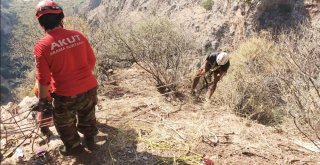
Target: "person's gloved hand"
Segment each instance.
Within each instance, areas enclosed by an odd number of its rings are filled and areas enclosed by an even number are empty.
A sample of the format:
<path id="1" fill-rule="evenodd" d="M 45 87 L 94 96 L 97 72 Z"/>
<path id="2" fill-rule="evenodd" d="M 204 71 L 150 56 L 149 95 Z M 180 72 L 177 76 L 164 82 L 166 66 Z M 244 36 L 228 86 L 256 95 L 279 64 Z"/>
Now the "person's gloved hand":
<path id="1" fill-rule="evenodd" d="M 47 126 L 47 125 L 51 125 L 52 123 L 52 112 L 53 108 L 50 102 L 46 99 L 39 99 L 38 105 L 37 122 L 38 123 L 40 124 L 40 127 Z"/>
<path id="2" fill-rule="evenodd" d="M 47 99 L 39 99 L 37 106 L 38 104 L 38 111 L 40 112 L 44 112 L 50 110 L 52 106 L 51 105 Z"/>

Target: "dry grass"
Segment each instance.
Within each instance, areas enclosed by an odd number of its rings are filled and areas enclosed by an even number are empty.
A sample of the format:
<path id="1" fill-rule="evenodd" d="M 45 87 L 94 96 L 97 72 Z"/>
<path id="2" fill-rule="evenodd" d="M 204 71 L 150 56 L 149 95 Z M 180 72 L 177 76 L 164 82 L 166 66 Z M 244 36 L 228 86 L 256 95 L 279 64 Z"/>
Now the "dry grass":
<path id="1" fill-rule="evenodd" d="M 215 95 L 214 99 L 218 99 L 222 104 L 226 104 L 233 108 L 239 115 L 244 116 L 257 121 L 263 124 L 270 125 L 276 124 L 281 122 L 281 116 L 283 116 L 283 108 L 284 102 L 282 98 L 281 84 L 279 78 L 275 76 L 273 68 L 270 66 L 269 62 L 275 63 L 279 52 L 274 42 L 267 37 L 263 36 L 255 36 L 243 43 L 239 47 L 231 56 L 231 66 L 227 74 L 220 83 Z"/>
<path id="2" fill-rule="evenodd" d="M 129 89 L 130 93 L 124 95 L 116 100 L 110 99 L 105 100 L 105 105 L 100 109 L 108 111 L 97 113 L 104 113 L 109 116 L 108 125 L 112 125 L 116 128 L 129 129 L 131 133 L 124 132 L 121 136 L 130 136 L 124 141 L 121 137 L 115 139 L 122 139 L 116 142 L 115 148 L 111 148 L 114 152 L 121 151 L 123 154 L 127 145 L 133 142 L 136 146 L 135 151 L 137 156 L 136 160 L 140 160 L 143 154 L 147 154 L 146 164 L 198 164 L 203 154 L 207 154 L 213 157 L 215 162 L 219 164 L 235 164 L 240 162 L 244 164 L 250 164 L 254 163 L 262 164 L 268 159 L 273 162 L 281 163 L 283 157 L 290 157 L 291 154 L 281 148 L 279 150 L 279 145 L 286 146 L 290 144 L 283 134 L 274 133 L 274 127 L 266 127 L 260 124 L 235 116 L 227 106 L 219 107 L 209 104 L 187 102 L 180 107 L 178 102 L 173 101 L 169 102 L 157 92 L 155 87 L 148 81 L 140 81 L 148 75 L 137 66 L 133 66 L 133 68 L 120 70 L 115 76 L 119 82 L 119 86 Z M 246 154 L 248 152 L 259 156 L 241 156 L 242 152 Z M 114 158 L 119 161 L 122 157 L 114 153 Z M 108 89 L 118 90 L 117 86 L 108 86 Z M 127 162 L 134 161 L 130 158 Z M 116 116 L 120 116 L 117 120 Z"/>
<path id="3" fill-rule="evenodd" d="M 301 136 L 287 137 L 286 132 L 280 133 L 276 133 L 274 127 L 269 127 L 235 116 L 232 111 L 225 107 L 215 106 L 211 104 L 193 103 L 182 103 L 182 107 L 179 101 L 168 102 L 162 95 L 157 92 L 151 81 L 145 81 L 150 76 L 135 64 L 133 67 L 119 70 L 112 76 L 118 85 L 109 85 L 106 87 L 110 92 L 101 95 L 99 108 L 96 113 L 99 123 L 99 131 L 109 134 L 108 141 L 98 135 L 99 150 L 94 153 L 93 158 L 86 157 L 86 162 L 94 164 L 155 164 L 198 164 L 203 154 L 206 154 L 213 157 L 215 164 L 263 164 L 271 162 L 278 164 L 289 164 L 293 161 L 297 161 L 300 163 L 316 163 L 319 159 L 316 154 L 304 151 L 292 144 L 292 140 Z M 114 94 L 118 95 L 119 91 L 123 93 L 116 99 L 108 96 Z M 53 164 L 62 157 L 58 153 L 53 160 Z M 64 161 L 64 163 L 70 163 L 76 159 L 72 157 Z M 50 142 L 51 150 L 56 151 L 55 145 Z M 118 90 L 120 86 L 124 90 Z M 24 148 L 29 147 L 26 144 Z"/>
<path id="4" fill-rule="evenodd" d="M 313 141 L 319 141 L 320 134 L 319 130 L 320 126 L 319 118 L 320 100 L 319 84 L 320 86 L 319 75 L 320 70 L 319 65 L 320 61 L 319 36 L 319 30 L 303 24 L 300 28 L 283 31 L 281 35 L 272 37 L 266 32 L 251 38 L 244 43 L 240 45 L 236 51 L 232 53 L 230 71 L 223 79 L 214 95 L 216 100 L 223 104 L 227 104 L 241 116 L 245 116 L 260 123 L 268 125 L 273 125 L 281 123 L 284 116 L 293 117 L 296 126 L 300 132 Z"/>

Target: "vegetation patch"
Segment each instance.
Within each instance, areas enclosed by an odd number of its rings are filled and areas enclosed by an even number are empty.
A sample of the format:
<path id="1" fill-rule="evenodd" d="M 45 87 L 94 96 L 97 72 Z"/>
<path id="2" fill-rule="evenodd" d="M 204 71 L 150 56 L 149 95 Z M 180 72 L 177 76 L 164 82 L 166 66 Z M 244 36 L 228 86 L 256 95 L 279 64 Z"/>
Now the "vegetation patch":
<path id="1" fill-rule="evenodd" d="M 105 38 L 109 38 L 108 42 L 103 41 L 101 45 L 105 45 L 108 53 L 108 57 L 115 60 L 124 59 L 131 61 L 137 64 L 147 72 L 151 76 L 159 90 L 162 93 L 173 91 L 177 89 L 174 83 L 178 81 L 183 77 L 184 65 L 184 58 L 193 48 L 192 42 L 182 30 L 174 26 L 172 23 L 165 19 L 151 19 L 140 22 L 129 31 L 126 30 L 119 27 L 112 26 L 101 34 L 99 36 Z"/>
<path id="2" fill-rule="evenodd" d="M 5 86 L 1 85 L 0 88 L 0 94 L 1 98 L 0 96 L 1 100 L 5 100 L 8 96 L 10 92 L 8 88 Z"/>
<path id="3" fill-rule="evenodd" d="M 274 42 L 266 37 L 257 35 L 248 40 L 244 43 L 240 45 L 236 51 L 232 53 L 231 60 L 231 65 L 229 73 L 223 78 L 223 82 L 218 87 L 216 96 L 220 96 L 220 100 L 224 103 L 226 103 L 232 107 L 238 115 L 257 121 L 262 124 L 271 125 L 281 123 L 283 114 L 283 106 L 286 104 L 282 97 L 282 87 L 279 78 L 275 76 L 274 70 L 270 64 L 271 63 L 277 63 L 277 57 L 279 52 Z"/>
<path id="4" fill-rule="evenodd" d="M 279 43 L 279 47 L 281 50 L 281 56 L 279 56 L 279 60 L 283 61 L 283 65 L 273 67 L 277 67 L 278 77 L 280 77 L 284 88 L 285 95 L 285 99 L 287 102 L 287 109 L 291 117 L 293 117 L 295 125 L 302 134 L 303 134 L 319 148 L 320 148 L 320 145 L 315 142 L 320 140 L 320 89 L 320 66 L 319 68 L 320 60 L 320 52 L 319 45 L 320 35 L 319 30 L 306 24 L 301 26 L 297 29 L 292 29 L 285 31 L 278 37 Z"/>
<path id="5" fill-rule="evenodd" d="M 293 6 L 289 4 L 279 4 L 278 7 L 279 12 L 283 14 L 290 14 L 293 10 Z"/>
<path id="6" fill-rule="evenodd" d="M 212 10 L 212 6 L 214 5 L 214 1 L 212 0 L 204 0 L 201 5 L 203 6 L 201 7 L 203 7 L 207 10 Z"/>

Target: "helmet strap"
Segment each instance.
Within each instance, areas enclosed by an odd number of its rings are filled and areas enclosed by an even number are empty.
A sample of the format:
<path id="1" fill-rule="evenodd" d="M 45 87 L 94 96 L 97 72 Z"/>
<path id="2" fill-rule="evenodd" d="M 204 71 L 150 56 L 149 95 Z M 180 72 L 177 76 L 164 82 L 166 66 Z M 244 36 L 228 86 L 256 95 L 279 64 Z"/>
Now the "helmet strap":
<path id="1" fill-rule="evenodd" d="M 63 19 L 61 19 L 60 24 L 61 27 L 64 28 L 64 24 Z"/>

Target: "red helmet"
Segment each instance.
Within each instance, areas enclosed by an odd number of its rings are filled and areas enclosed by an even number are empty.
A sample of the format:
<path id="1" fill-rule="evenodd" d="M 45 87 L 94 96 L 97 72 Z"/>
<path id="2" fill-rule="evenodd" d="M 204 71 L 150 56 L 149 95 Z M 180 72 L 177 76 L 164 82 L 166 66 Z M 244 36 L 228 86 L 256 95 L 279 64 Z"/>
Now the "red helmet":
<path id="1" fill-rule="evenodd" d="M 62 8 L 56 4 L 56 3 L 51 0 L 45 0 L 41 1 L 37 4 L 35 9 L 36 11 L 36 18 L 39 19 L 42 15 L 50 13 L 55 14 L 59 14 L 63 12 Z"/>

